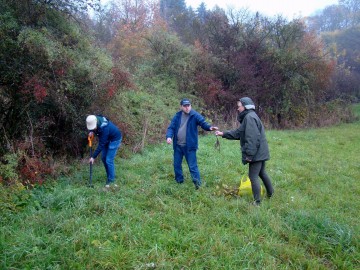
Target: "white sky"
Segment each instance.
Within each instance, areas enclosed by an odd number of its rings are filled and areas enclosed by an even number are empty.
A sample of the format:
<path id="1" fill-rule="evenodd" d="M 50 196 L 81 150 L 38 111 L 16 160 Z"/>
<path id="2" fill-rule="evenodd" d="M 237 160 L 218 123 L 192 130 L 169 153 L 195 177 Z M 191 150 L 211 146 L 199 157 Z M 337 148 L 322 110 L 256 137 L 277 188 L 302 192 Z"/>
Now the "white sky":
<path id="1" fill-rule="evenodd" d="M 225 10 L 229 7 L 236 8 L 234 9 L 247 8 L 253 12 L 259 11 L 262 14 L 271 17 L 275 16 L 280 14 L 287 18 L 291 20 L 295 17 L 302 16 L 306 16 L 313 15 L 316 11 L 320 10 L 329 5 L 338 4 L 338 0 L 185 0 L 187 5 L 192 7 L 195 11 L 197 9 L 201 2 L 205 2 L 206 8 L 211 10 L 215 5 L 217 5 Z"/>

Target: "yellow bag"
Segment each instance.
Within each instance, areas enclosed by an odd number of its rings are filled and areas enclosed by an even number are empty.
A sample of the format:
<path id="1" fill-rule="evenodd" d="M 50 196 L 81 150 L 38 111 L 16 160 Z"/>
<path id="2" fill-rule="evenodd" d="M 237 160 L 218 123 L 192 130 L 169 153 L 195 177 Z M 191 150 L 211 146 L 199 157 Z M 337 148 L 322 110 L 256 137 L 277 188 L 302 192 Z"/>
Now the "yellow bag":
<path id="1" fill-rule="evenodd" d="M 245 174 L 244 174 L 241 179 L 238 191 L 238 195 L 240 196 L 249 195 L 253 195 L 252 190 L 251 182 L 249 176 Z M 261 195 L 265 194 L 264 193 L 264 189 L 262 185 L 261 186 Z"/>

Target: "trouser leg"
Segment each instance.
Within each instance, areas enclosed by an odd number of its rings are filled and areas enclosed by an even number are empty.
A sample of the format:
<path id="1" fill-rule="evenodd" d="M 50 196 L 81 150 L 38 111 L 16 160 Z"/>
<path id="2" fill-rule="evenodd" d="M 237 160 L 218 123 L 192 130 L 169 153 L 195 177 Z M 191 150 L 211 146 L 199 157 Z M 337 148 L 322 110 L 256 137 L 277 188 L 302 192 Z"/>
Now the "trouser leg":
<path id="1" fill-rule="evenodd" d="M 266 162 L 264 161 L 263 160 L 261 169 L 259 175 L 259 176 L 262 180 L 264 184 L 265 188 L 267 192 L 267 196 L 270 197 L 273 195 L 274 191 L 271 181 L 270 177 L 267 175 L 266 168 Z"/>
<path id="2" fill-rule="evenodd" d="M 183 173 L 182 168 L 182 164 L 183 156 L 184 156 L 182 147 L 180 145 L 176 145 L 174 151 L 174 157 L 173 162 L 175 177 L 176 182 L 181 183 L 184 181 Z"/>
<path id="3" fill-rule="evenodd" d="M 120 141 L 109 142 L 109 148 L 108 146 L 105 162 L 106 162 L 107 172 L 107 184 L 113 183 L 115 180 L 115 166 L 114 162 L 117 151 L 120 145 Z"/>
<path id="4" fill-rule="evenodd" d="M 198 167 L 197 162 L 196 150 L 189 150 L 191 151 L 186 151 L 185 157 L 187 162 L 192 179 L 193 183 L 198 187 L 202 184 L 201 183 L 200 175 Z"/>
<path id="5" fill-rule="evenodd" d="M 107 177 L 106 185 L 111 183 L 114 182 L 115 176 L 115 168 L 114 161 L 117 151 L 120 146 L 121 142 L 121 140 L 118 141 L 110 142 L 108 146 L 103 148 L 102 152 L 101 153 L 101 159 L 104 165 Z"/>
<path id="6" fill-rule="evenodd" d="M 261 188 L 260 183 L 258 178 L 260 171 L 262 167 L 262 161 L 257 161 L 259 162 L 253 162 L 249 163 L 249 176 L 251 183 L 254 200 L 255 202 L 260 203 L 261 201 Z"/>
<path id="7" fill-rule="evenodd" d="M 107 182 L 105 183 L 108 183 L 108 179 L 109 171 L 108 165 L 106 161 L 107 153 L 108 149 L 106 148 L 104 148 L 101 153 L 101 159 L 103 163 L 106 173 L 107 177 Z"/>

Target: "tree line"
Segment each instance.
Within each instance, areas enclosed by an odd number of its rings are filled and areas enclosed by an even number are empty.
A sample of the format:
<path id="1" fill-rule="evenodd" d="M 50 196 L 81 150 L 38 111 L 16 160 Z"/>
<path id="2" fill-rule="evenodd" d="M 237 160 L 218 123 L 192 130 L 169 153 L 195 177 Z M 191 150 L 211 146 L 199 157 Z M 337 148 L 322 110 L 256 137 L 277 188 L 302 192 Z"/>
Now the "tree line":
<path id="1" fill-rule="evenodd" d="M 269 128 L 297 128 L 319 126 L 352 119 L 346 104 L 359 101 L 359 60 L 356 39 L 359 34 L 359 24 L 355 22 L 355 7 L 350 14 L 353 22 L 335 32 L 323 32 L 324 26 L 317 26 L 311 18 L 295 18 L 290 21 L 280 16 L 269 18 L 258 13 L 251 13 L 247 10 L 224 10 L 218 7 L 208 10 L 203 2 L 195 11 L 185 5 L 185 0 L 162 0 L 158 2 L 147 0 L 127 1 L 123 0 L 111 1 L 103 7 L 99 0 L 75 0 L 71 1 L 49 0 L 0 0 L 0 127 L 0 182 L 10 183 L 16 179 L 30 185 L 40 183 L 49 175 L 55 176 L 64 170 L 59 170 L 59 159 L 83 156 L 86 149 L 86 132 L 83 121 L 88 114 L 105 114 L 123 130 L 125 146 L 122 155 L 140 151 L 147 145 L 164 139 L 164 131 L 181 98 L 186 96 L 193 99 L 194 106 L 210 119 L 225 126 L 236 125 L 236 100 L 242 96 L 251 96 L 255 102 L 259 114 Z M 338 5 L 353 6 L 358 1 L 340 1 Z"/>

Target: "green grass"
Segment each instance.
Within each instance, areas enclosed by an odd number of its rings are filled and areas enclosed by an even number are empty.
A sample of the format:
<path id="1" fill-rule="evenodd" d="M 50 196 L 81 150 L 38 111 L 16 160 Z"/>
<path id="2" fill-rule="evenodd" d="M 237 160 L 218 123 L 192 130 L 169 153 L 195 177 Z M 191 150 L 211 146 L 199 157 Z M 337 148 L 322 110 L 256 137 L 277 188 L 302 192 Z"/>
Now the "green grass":
<path id="1" fill-rule="evenodd" d="M 272 159 L 267 164 L 268 172 L 272 179 L 276 194 L 271 200 L 264 200 L 260 208 L 250 206 L 250 197 L 231 197 L 222 195 L 222 184 L 237 188 L 241 175 L 247 172 L 247 167 L 241 164 L 239 142 L 221 139 L 221 151 L 214 150 L 215 136 L 201 137 L 198 161 L 204 185 L 199 191 L 195 191 L 185 164 L 184 169 L 186 180 L 184 185 L 177 185 L 173 179 L 172 158 L 172 147 L 163 143 L 129 159 L 117 159 L 117 169 L 119 189 L 103 192 L 105 173 L 101 164 L 97 163 L 94 169 L 94 188 L 87 188 L 88 165 L 78 165 L 78 172 L 70 177 L 60 179 L 55 183 L 31 191 L 13 207 L 2 207 L 1 219 L 0 249 L 1 269 L 155 269 L 241 269 L 360 269 L 360 227 L 359 222 L 360 196 L 360 122 L 326 128 L 295 131 L 267 131 Z"/>

